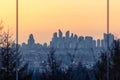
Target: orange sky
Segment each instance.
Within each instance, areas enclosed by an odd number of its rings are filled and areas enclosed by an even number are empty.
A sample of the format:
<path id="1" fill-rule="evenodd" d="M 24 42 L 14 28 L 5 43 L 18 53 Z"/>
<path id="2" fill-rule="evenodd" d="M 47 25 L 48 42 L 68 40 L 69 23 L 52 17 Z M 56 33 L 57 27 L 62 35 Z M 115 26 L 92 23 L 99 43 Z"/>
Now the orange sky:
<path id="1" fill-rule="evenodd" d="M 70 30 L 70 31 L 79 35 L 84 35 L 82 36 L 89 35 L 93 36 L 96 38 L 101 38 L 106 30 L 106 4 L 107 0 L 19 0 L 19 41 L 20 43 L 27 40 L 29 34 L 32 33 L 34 34 L 36 41 L 41 43 L 50 41 L 53 33 L 59 29 L 60 29 L 65 33 L 66 30 Z M 8 25 L 10 30 L 14 35 L 15 33 L 15 1 L 17 0 L 0 0 L 0 19 L 3 20 L 5 28 L 4 26 L 5 31 L 8 27 Z M 118 35 L 120 31 L 120 0 L 110 0 L 110 32 L 111 32 Z"/>

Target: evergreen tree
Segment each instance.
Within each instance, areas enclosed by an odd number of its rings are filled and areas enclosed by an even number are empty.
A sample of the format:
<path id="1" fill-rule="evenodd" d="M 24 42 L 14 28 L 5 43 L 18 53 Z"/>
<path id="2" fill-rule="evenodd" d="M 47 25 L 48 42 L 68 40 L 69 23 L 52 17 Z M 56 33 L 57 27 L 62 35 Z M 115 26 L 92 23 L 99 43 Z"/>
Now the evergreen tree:
<path id="1" fill-rule="evenodd" d="M 5 33 L 1 36 L 2 38 L 1 37 L 2 41 L 0 47 L 0 55 L 1 59 L 0 61 L 1 65 L 0 70 L 0 80 L 15 80 L 16 76 L 16 62 L 18 65 L 17 70 L 19 70 L 19 80 L 29 80 L 28 78 L 29 76 L 29 79 L 32 74 L 33 73 L 29 74 L 28 74 L 26 70 L 27 70 L 27 64 L 22 64 L 22 63 L 21 59 L 22 60 L 20 52 L 16 53 L 16 49 L 14 44 L 14 40 L 13 42 L 12 37 L 9 33 L 9 31 L 6 33 Z M 22 73 L 25 72 L 27 73 Z"/>
<path id="2" fill-rule="evenodd" d="M 94 67 L 94 71 L 93 69 L 94 72 L 95 78 L 97 80 L 106 80 L 107 66 L 107 57 L 106 53 L 102 53 L 100 59 L 102 59 L 98 61 Z"/>
<path id="3" fill-rule="evenodd" d="M 109 64 L 109 70 L 110 80 L 119 80 L 120 78 L 120 44 L 119 40 L 115 40 L 111 49 L 110 49 Z M 106 53 L 102 53 L 101 56 L 101 60 L 97 62 L 95 69 L 97 70 L 94 70 L 94 73 L 96 80 L 106 80 L 107 65 L 107 54 Z"/>
<path id="4" fill-rule="evenodd" d="M 55 55 L 55 50 L 53 49 L 51 49 L 50 53 L 48 55 L 48 64 L 46 69 L 45 67 L 44 73 L 43 71 L 40 77 L 40 80 L 70 80 L 67 78 L 69 77 L 65 75 L 67 75 L 66 72 L 61 69 L 61 62 L 57 61 Z"/>
<path id="5" fill-rule="evenodd" d="M 85 67 L 79 62 L 78 66 L 77 64 L 76 67 L 73 68 L 71 72 L 72 73 L 71 76 L 72 76 L 72 80 L 85 80 L 86 78 L 87 76 L 88 78 L 87 73 L 88 71 L 86 67 Z"/>
<path id="6" fill-rule="evenodd" d="M 114 44 L 114 46 L 111 52 L 111 63 L 112 65 L 111 74 L 110 78 L 111 76 L 111 80 L 120 80 L 120 42 L 119 41 L 115 41 Z"/>

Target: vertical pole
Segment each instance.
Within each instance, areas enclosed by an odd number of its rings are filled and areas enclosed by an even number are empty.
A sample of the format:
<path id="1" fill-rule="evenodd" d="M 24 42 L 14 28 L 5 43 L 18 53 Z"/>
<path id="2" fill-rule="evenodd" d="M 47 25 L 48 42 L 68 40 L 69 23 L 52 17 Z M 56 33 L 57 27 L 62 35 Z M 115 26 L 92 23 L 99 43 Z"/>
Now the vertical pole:
<path id="1" fill-rule="evenodd" d="M 109 80 L 109 0 L 107 0 L 107 80 Z"/>
<path id="2" fill-rule="evenodd" d="M 107 0 L 107 34 L 109 34 L 109 0 Z"/>
<path id="3" fill-rule="evenodd" d="M 16 54 L 18 54 L 18 0 L 16 0 Z M 16 56 L 16 80 L 18 80 L 18 60 Z"/>

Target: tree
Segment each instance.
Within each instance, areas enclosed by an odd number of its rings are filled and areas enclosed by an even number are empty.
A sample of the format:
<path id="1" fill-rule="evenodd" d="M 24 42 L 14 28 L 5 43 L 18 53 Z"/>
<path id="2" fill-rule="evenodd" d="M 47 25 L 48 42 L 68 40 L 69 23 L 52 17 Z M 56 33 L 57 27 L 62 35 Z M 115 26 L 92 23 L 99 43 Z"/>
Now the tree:
<path id="1" fill-rule="evenodd" d="M 72 79 L 70 80 L 86 80 L 84 79 L 88 78 L 89 74 L 88 73 L 88 69 L 79 62 L 78 66 L 77 64 L 76 67 L 73 68 L 71 72 L 72 74 L 71 73 Z"/>
<path id="2" fill-rule="evenodd" d="M 8 32 L 3 34 L 1 37 L 2 40 L 0 41 L 2 41 L 0 45 L 0 55 L 1 59 L 0 61 L 1 65 L 0 70 L 0 80 L 15 80 L 16 74 L 15 76 L 16 70 L 16 63 L 18 64 L 19 76 L 19 80 L 31 80 L 29 79 L 28 78 L 28 77 L 31 78 L 29 77 L 33 74 L 31 73 L 28 74 L 27 69 L 27 65 L 29 65 L 25 63 L 24 65 L 22 62 L 22 57 L 21 59 L 22 55 L 21 56 L 20 52 L 16 53 L 16 49 L 15 45 L 16 46 L 13 40 L 12 41 L 12 37 L 9 32 L 8 30 Z"/>
<path id="3" fill-rule="evenodd" d="M 70 65 L 69 65 L 67 70 L 66 71 L 66 76 L 68 80 L 74 80 L 74 77 L 77 75 L 75 74 L 79 75 L 79 73 L 76 73 L 76 70 L 78 70 L 77 72 L 81 71 L 79 69 L 80 69 L 82 65 L 81 64 L 80 62 L 76 68 L 77 61 L 76 63 L 75 59 L 76 53 L 78 49 L 78 41 L 75 46 L 75 48 L 73 48 L 73 53 L 72 53 L 68 51 L 67 50 L 67 55 L 70 59 Z M 78 75 L 77 77 L 79 77 Z M 75 73 L 74 74 L 74 72 L 75 72 Z M 74 75 L 75 76 L 73 76 L 73 75 Z M 78 68 L 78 69 L 77 69 L 77 68 Z"/>
<path id="4" fill-rule="evenodd" d="M 119 40 L 115 40 L 113 44 L 111 50 L 110 48 L 110 52 L 109 55 L 110 53 L 109 60 L 109 70 L 110 80 L 119 80 L 120 78 L 120 44 Z M 96 80 L 106 80 L 107 65 L 107 54 L 106 53 L 102 53 L 101 56 L 101 61 L 98 61 L 95 68 L 97 70 L 94 70 L 94 73 Z"/>
<path id="5" fill-rule="evenodd" d="M 65 75 L 67 75 L 66 72 L 61 69 L 61 62 L 57 61 L 55 55 L 55 50 L 53 49 L 51 49 L 48 55 L 48 59 L 46 67 L 44 71 L 44 73 L 43 71 L 40 77 L 40 80 L 70 80 L 67 78 L 69 77 Z"/>
<path id="6" fill-rule="evenodd" d="M 94 68 L 93 72 L 94 70 L 94 75 L 96 80 L 106 80 L 106 76 L 107 68 L 107 57 L 106 53 L 102 53 L 100 59 L 96 64 L 94 67 Z"/>
<path id="7" fill-rule="evenodd" d="M 56 59 L 55 50 L 53 49 L 51 49 L 48 55 L 48 59 L 47 64 L 45 68 L 41 74 L 40 79 L 41 80 L 82 80 L 89 79 L 89 75 L 88 73 L 87 75 L 88 71 L 85 66 L 84 68 L 83 66 L 80 62 L 78 65 L 74 63 L 74 59 L 73 55 L 69 55 L 71 62 L 67 69 L 66 70 L 62 70 L 61 67 L 61 62 L 60 62 Z"/>
<path id="8" fill-rule="evenodd" d="M 114 46 L 111 52 L 112 52 L 111 55 L 111 63 L 112 67 L 111 72 L 111 80 L 119 80 L 120 78 L 120 44 L 119 39 L 118 41 L 114 41 Z"/>

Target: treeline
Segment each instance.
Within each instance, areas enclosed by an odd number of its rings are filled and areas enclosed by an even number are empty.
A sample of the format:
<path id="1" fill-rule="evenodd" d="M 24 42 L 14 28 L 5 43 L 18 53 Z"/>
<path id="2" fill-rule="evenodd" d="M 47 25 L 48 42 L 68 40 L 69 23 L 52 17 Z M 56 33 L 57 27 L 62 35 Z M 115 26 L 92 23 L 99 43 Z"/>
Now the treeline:
<path id="1" fill-rule="evenodd" d="M 74 59 L 74 55 L 70 55 L 71 59 L 70 65 L 69 65 L 65 68 L 66 67 L 62 67 L 62 61 L 57 60 L 55 53 L 55 49 L 53 48 L 50 49 L 47 59 L 47 61 L 42 64 L 43 68 L 42 67 L 42 71 L 39 71 L 39 69 L 35 70 L 32 70 L 28 68 L 28 63 L 25 63 L 23 60 L 23 59 L 20 49 L 17 53 L 16 50 L 16 45 L 12 39 L 12 37 L 9 32 L 5 33 L 1 33 L 0 38 L 0 80 L 15 80 L 16 78 L 16 69 L 18 72 L 18 80 L 107 80 L 107 54 L 109 51 L 109 80 L 120 80 L 120 42 L 117 40 L 115 40 L 111 48 L 106 52 L 101 52 L 101 56 L 99 60 L 97 62 L 93 67 L 92 69 L 88 69 L 83 65 L 81 64 L 82 62 L 75 63 Z"/>
<path id="2" fill-rule="evenodd" d="M 119 40 L 115 40 L 112 47 L 108 49 L 110 50 L 108 50 L 109 56 L 107 61 L 107 52 L 105 52 L 101 53 L 101 57 L 99 61 L 98 61 L 93 69 L 95 78 L 97 79 L 95 80 L 107 80 L 107 76 L 106 78 L 107 72 L 107 68 L 109 68 L 109 80 L 120 80 L 120 41 Z M 110 66 L 107 66 L 107 62 L 108 60 L 108 65 Z"/>
<path id="3" fill-rule="evenodd" d="M 17 52 L 16 51 L 16 45 L 15 45 L 13 40 L 12 39 L 12 35 L 9 34 L 9 31 L 6 33 L 7 32 L 1 33 L 3 35 L 0 35 L 0 80 L 15 80 L 16 78 L 16 71 L 18 71 L 19 80 L 30 80 L 32 76 L 32 70 L 31 73 L 28 69 L 28 65 L 27 63 L 23 63 L 22 56 L 20 50 Z"/>

